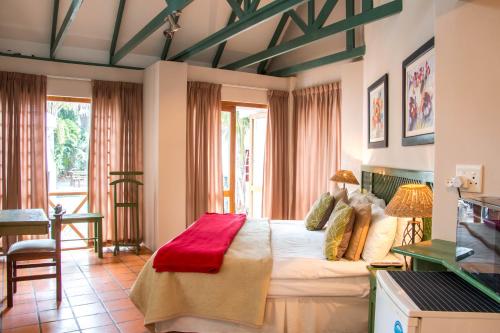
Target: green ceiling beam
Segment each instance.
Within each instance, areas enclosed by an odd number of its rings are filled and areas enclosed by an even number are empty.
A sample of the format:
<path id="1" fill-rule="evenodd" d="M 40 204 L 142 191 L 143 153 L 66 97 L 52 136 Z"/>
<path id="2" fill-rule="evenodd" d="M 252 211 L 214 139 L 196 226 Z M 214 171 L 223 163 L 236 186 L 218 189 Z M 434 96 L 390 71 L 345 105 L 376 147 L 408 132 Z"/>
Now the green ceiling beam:
<path id="1" fill-rule="evenodd" d="M 355 29 L 351 29 L 346 31 L 346 49 L 349 50 L 354 48 L 355 46 Z M 354 0 L 346 0 L 346 18 L 348 19 L 353 16 L 354 16 Z"/>
<path id="2" fill-rule="evenodd" d="M 312 26 L 314 22 L 315 18 L 315 0 L 310 0 L 308 3 L 308 26 Z"/>
<path id="3" fill-rule="evenodd" d="M 120 0 L 118 8 L 117 15 L 115 21 L 114 29 L 111 43 L 110 52 L 109 62 L 111 65 L 112 57 L 114 56 L 116 49 L 116 45 L 120 29 L 122 19 L 125 6 L 126 0 Z"/>
<path id="4" fill-rule="evenodd" d="M 171 37 L 173 38 L 170 38 L 166 37 L 165 43 L 163 48 L 161 56 L 161 60 L 166 60 L 174 36 Z M 180 16 L 178 15 L 174 17 L 174 20 L 176 24 L 178 23 Z"/>
<path id="5" fill-rule="evenodd" d="M 241 19 L 244 15 L 244 13 L 242 9 L 241 8 L 241 1 L 233 0 L 226 0 L 229 5 L 231 6 L 233 14 L 234 12 L 236 16 Z"/>
<path id="6" fill-rule="evenodd" d="M 362 25 L 393 15 L 402 11 L 402 0 L 394 0 L 390 2 L 367 11 L 353 16 L 327 26 L 317 30 L 311 30 L 306 34 L 250 56 L 222 67 L 224 69 L 235 70 L 241 68 L 247 67 L 265 60 L 287 53 L 321 39 L 338 33 L 352 29 L 358 26 Z"/>
<path id="7" fill-rule="evenodd" d="M 281 18 L 274 33 L 270 42 L 269 41 L 268 49 L 274 47 L 278 42 L 280 38 L 289 19 L 289 17 L 288 13 L 284 13 Z M 265 72 L 268 62 L 267 58 L 261 62 L 258 67 L 257 72 L 257 73 L 262 74 Z"/>
<path id="8" fill-rule="evenodd" d="M 227 43 L 228 42 L 224 41 L 218 46 L 217 50 L 212 62 L 212 66 L 213 68 L 217 68 Z M 232 25 L 235 21 L 237 17 L 237 16 L 234 11 L 232 11 L 226 25 L 226 27 Z M 242 1 L 243 0 L 237 0 L 240 5 L 241 5 Z"/>
<path id="9" fill-rule="evenodd" d="M 276 15 L 286 11 L 308 0 L 275 0 L 270 3 L 245 16 L 236 22 L 220 30 L 174 56 L 169 58 L 169 60 L 178 61 L 183 61 L 196 54 L 221 43 L 234 37 L 240 33 L 253 27 L 267 20 Z"/>
<path id="10" fill-rule="evenodd" d="M 373 0 L 362 0 L 362 11 L 366 11 L 372 9 L 373 9 Z"/>
<path id="11" fill-rule="evenodd" d="M 126 66 L 114 65 L 99 63 L 88 62 L 80 61 L 76 61 L 63 59 L 59 59 L 43 57 L 39 57 L 31 55 L 13 54 L 0 52 L 0 56 L 25 59 L 37 60 L 53 62 L 62 63 L 73 64 L 84 65 L 104 67 L 119 68 L 124 69 L 139 70 L 143 70 L 145 69 L 140 67 Z"/>
<path id="12" fill-rule="evenodd" d="M 256 10 L 259 5 L 261 0 L 253 0 L 253 1 L 249 7 L 248 11 L 253 12 Z"/>
<path id="13" fill-rule="evenodd" d="M 53 3 L 53 12 L 52 19 L 51 34 L 50 45 L 50 49 L 51 51 L 53 47 L 55 42 L 57 31 L 58 14 L 59 10 L 59 0 L 54 0 Z"/>
<path id="14" fill-rule="evenodd" d="M 72 0 L 72 1 L 64 19 L 52 45 L 51 46 L 50 54 L 50 58 L 54 58 L 55 54 L 62 43 L 65 36 L 69 27 L 75 18 L 84 0 Z"/>
<path id="15" fill-rule="evenodd" d="M 181 10 L 192 2 L 194 0 L 167 0 L 168 6 L 157 15 L 126 43 L 125 43 L 123 47 L 115 53 L 111 60 L 111 64 L 115 65 L 136 47 L 141 43 L 148 37 L 157 30 L 164 24 L 167 17 L 169 15 L 176 11 L 180 11 Z"/>
<path id="16" fill-rule="evenodd" d="M 282 76 L 290 76 L 299 72 L 341 61 L 360 57 L 365 54 L 365 46 L 361 46 L 350 50 L 347 50 L 306 62 L 296 65 L 281 69 L 276 70 L 268 73 L 268 75 L 284 77 Z"/>
<path id="17" fill-rule="evenodd" d="M 291 10 L 287 12 L 290 17 L 299 28 L 305 33 L 307 33 L 308 27 L 308 26 L 296 12 L 295 10 Z"/>
<path id="18" fill-rule="evenodd" d="M 323 6 L 315 21 L 313 26 L 316 28 L 322 28 L 324 24 L 330 15 L 334 8 L 338 2 L 338 0 L 326 0 L 326 1 Z"/>

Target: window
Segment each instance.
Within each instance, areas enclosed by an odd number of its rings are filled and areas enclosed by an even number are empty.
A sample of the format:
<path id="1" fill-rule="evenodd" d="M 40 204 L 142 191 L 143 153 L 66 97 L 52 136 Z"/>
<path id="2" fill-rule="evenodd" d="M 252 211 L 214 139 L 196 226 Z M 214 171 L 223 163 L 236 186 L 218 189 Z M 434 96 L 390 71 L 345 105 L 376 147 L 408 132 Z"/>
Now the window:
<path id="1" fill-rule="evenodd" d="M 224 212 L 245 213 L 252 217 L 262 217 L 262 192 L 264 153 L 267 121 L 267 109 L 266 105 L 240 104 L 224 102 L 221 116 L 222 150 L 224 197 Z"/>
<path id="2" fill-rule="evenodd" d="M 53 208 L 60 203 L 68 213 L 82 213 L 87 212 L 87 205 L 88 183 L 87 179 L 88 171 L 89 140 L 91 113 L 91 100 L 86 98 L 73 98 L 54 96 L 48 96 L 47 109 L 47 159 L 49 208 Z M 62 240 L 76 240 L 71 242 L 64 242 L 64 247 L 84 247 L 88 245 L 82 241 L 88 237 L 88 224 L 63 225 Z"/>

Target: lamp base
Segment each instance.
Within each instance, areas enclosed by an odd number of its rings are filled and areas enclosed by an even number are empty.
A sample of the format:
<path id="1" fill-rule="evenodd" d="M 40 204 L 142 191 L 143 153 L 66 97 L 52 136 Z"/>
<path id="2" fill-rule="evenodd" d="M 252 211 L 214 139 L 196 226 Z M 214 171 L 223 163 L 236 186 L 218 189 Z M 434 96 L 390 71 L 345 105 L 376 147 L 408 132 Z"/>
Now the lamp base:
<path id="1" fill-rule="evenodd" d="M 413 220 L 408 220 L 406 227 L 403 233 L 402 246 L 414 244 L 417 238 L 415 237 L 419 236 L 419 240 L 423 240 L 423 232 L 422 223 L 414 218 L 411 219 Z M 409 263 L 407 263 L 406 259 L 406 255 L 404 258 L 405 264 L 406 267 L 411 270 L 413 269 L 412 261 L 411 257 Z"/>

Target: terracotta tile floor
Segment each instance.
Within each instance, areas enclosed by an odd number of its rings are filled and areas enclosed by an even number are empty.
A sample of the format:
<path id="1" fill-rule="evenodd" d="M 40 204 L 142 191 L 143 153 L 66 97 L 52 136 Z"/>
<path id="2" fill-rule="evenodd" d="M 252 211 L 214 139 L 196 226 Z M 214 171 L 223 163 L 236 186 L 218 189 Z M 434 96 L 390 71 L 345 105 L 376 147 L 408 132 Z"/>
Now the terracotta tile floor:
<path id="1" fill-rule="evenodd" d="M 104 259 L 99 259 L 92 250 L 83 250 L 63 251 L 63 300 L 58 308 L 56 300 L 55 279 L 18 282 L 18 290 L 14 297 L 14 307 L 10 309 L 6 308 L 6 281 L 5 257 L 0 257 L 0 261 L 2 272 L 2 301 L 0 319 L 0 332 L 7 333 L 56 333 L 71 332 L 94 333 L 146 333 L 150 331 L 143 326 L 143 317 L 128 298 L 128 294 L 132 285 L 145 262 L 152 255 L 146 251 L 138 256 L 131 252 L 121 252 L 119 256 L 113 257 L 110 248 L 105 248 Z M 50 267 L 19 270 L 19 275 L 46 273 L 54 268 Z"/>

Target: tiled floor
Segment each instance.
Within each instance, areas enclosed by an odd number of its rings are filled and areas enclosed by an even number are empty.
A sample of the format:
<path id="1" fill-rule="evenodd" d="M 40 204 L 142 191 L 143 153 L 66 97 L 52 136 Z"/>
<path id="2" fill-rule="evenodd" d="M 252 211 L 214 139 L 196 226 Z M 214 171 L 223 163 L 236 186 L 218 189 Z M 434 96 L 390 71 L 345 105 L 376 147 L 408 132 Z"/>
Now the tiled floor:
<path id="1" fill-rule="evenodd" d="M 114 258 L 109 248 L 105 250 L 104 259 L 100 259 L 90 250 L 63 251 L 63 302 L 57 307 L 55 287 L 55 279 L 18 282 L 18 290 L 14 297 L 14 307 L 10 309 L 6 308 L 5 257 L 0 257 L 2 272 L 2 291 L 3 299 L 0 317 L 0 332 L 7 333 L 52 333 L 73 332 L 96 333 L 135 333 L 150 332 L 143 325 L 143 316 L 135 307 L 128 298 L 129 291 L 137 275 L 150 255 L 147 251 L 138 256 L 130 252 L 121 252 L 119 256 Z M 19 275 L 44 273 L 54 268 L 50 267 L 19 270 Z"/>

